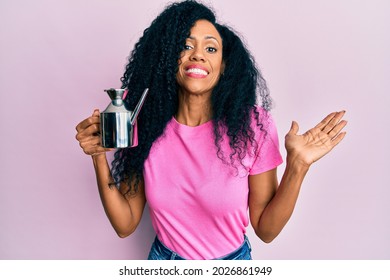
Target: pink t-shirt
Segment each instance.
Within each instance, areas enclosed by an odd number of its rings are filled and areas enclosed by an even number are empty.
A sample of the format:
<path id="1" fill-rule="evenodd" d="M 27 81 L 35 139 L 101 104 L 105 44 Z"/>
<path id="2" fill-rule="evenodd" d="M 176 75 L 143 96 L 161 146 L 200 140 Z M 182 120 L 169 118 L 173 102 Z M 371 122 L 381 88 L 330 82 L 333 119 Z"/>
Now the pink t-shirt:
<path id="1" fill-rule="evenodd" d="M 160 241 L 170 249 L 187 259 L 211 259 L 223 256 L 237 249 L 244 242 L 244 235 L 249 222 L 248 211 L 248 175 L 258 174 L 273 169 L 282 163 L 279 147 L 277 133 L 271 117 L 262 120 L 267 133 L 262 132 L 258 127 L 252 125 L 256 133 L 255 138 L 260 147 L 259 152 L 255 155 L 252 148 L 243 161 L 245 168 L 238 163 L 235 168 L 223 162 L 217 155 L 217 150 L 214 142 L 213 125 L 212 120 L 195 128 L 178 123 L 173 117 L 167 125 L 163 135 L 153 144 L 149 155 L 144 164 L 144 176 L 146 196 L 148 203 L 153 226 Z M 230 150 L 228 139 L 226 135 L 221 145 L 225 156 L 229 160 Z M 261 116 L 269 115 L 259 107 Z"/>

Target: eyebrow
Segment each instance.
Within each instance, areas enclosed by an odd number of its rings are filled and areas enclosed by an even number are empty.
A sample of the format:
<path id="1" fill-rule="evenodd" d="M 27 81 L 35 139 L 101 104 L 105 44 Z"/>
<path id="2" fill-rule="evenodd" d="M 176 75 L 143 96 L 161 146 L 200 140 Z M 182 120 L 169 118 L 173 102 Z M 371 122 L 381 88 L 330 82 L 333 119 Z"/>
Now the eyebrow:
<path id="1" fill-rule="evenodd" d="M 208 35 L 203 38 L 207 40 L 210 39 L 215 40 L 219 45 L 220 43 L 217 39 L 216 37 L 209 35 Z M 190 36 L 187 38 L 194 40 L 196 40 L 196 38 L 192 36 Z"/>

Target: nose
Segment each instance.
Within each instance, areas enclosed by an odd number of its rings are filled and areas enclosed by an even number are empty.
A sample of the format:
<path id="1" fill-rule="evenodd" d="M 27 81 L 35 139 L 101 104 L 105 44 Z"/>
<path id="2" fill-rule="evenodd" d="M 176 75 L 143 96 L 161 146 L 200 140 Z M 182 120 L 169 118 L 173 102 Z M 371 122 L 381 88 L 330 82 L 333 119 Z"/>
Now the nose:
<path id="1" fill-rule="evenodd" d="M 202 49 L 198 47 L 195 47 L 192 52 L 189 58 L 191 59 L 189 60 L 196 61 L 202 61 L 204 62 L 206 60 Z"/>

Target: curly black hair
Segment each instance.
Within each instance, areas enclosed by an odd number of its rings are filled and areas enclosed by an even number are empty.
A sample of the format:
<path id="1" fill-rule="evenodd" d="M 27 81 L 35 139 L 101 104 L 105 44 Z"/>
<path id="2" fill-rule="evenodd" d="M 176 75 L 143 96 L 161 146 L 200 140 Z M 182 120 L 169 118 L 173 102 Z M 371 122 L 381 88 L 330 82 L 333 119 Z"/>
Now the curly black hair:
<path id="1" fill-rule="evenodd" d="M 242 165 L 242 160 L 245 156 L 249 145 L 257 148 L 257 144 L 254 138 L 254 132 L 250 125 L 251 113 L 255 116 L 259 129 L 263 129 L 260 115 L 256 107 L 257 101 L 261 99 L 261 106 L 266 110 L 270 110 L 271 102 L 265 81 L 256 66 L 253 58 L 238 35 L 226 26 L 216 23 L 215 13 L 209 8 L 202 4 L 192 0 L 170 4 L 152 23 L 149 28 L 145 29 L 142 36 L 131 53 L 124 75 L 121 79 L 122 87 L 129 89 L 125 101 L 129 108 L 134 108 L 145 88 L 149 88 L 149 94 L 138 118 L 138 147 L 119 149 L 115 153 L 111 169 L 112 175 L 116 185 L 124 181 L 130 188 L 131 193 L 137 192 L 142 177 L 144 162 L 147 158 L 154 141 L 162 135 L 167 124 L 177 112 L 178 106 L 178 85 L 176 79 L 180 55 L 190 34 L 190 30 L 196 21 L 203 19 L 212 23 L 220 34 L 222 39 L 223 49 L 222 58 L 225 64 L 225 69 L 212 93 L 211 99 L 215 140 L 215 144 L 217 148 L 217 156 L 226 163 L 233 164 L 237 159 Z M 221 149 L 221 143 L 224 132 L 228 135 L 231 149 L 230 160 L 227 160 Z"/>

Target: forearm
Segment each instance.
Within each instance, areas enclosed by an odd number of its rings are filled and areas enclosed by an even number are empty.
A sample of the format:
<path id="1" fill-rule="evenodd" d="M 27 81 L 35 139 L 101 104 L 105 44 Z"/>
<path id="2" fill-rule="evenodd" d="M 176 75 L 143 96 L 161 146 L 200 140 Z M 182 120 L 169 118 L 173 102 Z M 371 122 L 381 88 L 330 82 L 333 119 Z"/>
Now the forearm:
<path id="1" fill-rule="evenodd" d="M 279 234 L 290 218 L 293 212 L 299 193 L 303 180 L 310 166 L 301 163 L 292 158 L 287 157 L 287 161 L 286 168 L 278 188 L 274 196 L 265 208 L 259 220 L 257 229 L 255 229 L 258 236 L 265 242 L 270 242 Z"/>
<path id="2" fill-rule="evenodd" d="M 128 235 L 135 230 L 136 225 L 134 225 L 132 214 L 130 206 L 128 202 L 122 193 L 114 186 L 108 185 L 113 182 L 108 163 L 105 154 L 105 153 L 93 156 L 92 157 L 96 175 L 97 183 L 101 200 L 106 214 L 112 225 L 115 230 L 120 237 L 124 237 Z"/>
<path id="3" fill-rule="evenodd" d="M 267 177 L 270 173 L 265 172 L 252 179 L 250 202 L 251 222 L 257 234 L 263 241 L 268 242 L 272 241 L 281 231 L 291 216 L 293 212 L 303 180 L 311 164 L 317 161 L 331 151 L 334 147 L 340 143 L 345 136 L 345 132 L 341 131 L 347 123 L 345 120 L 341 120 L 346 111 L 334 112 L 330 114 L 314 127 L 301 135 L 298 135 L 299 125 L 293 120 L 291 127 L 285 138 L 285 145 L 287 152 L 287 165 L 280 184 L 277 188 L 277 180 Z M 263 187 L 258 190 L 257 186 Z"/>

